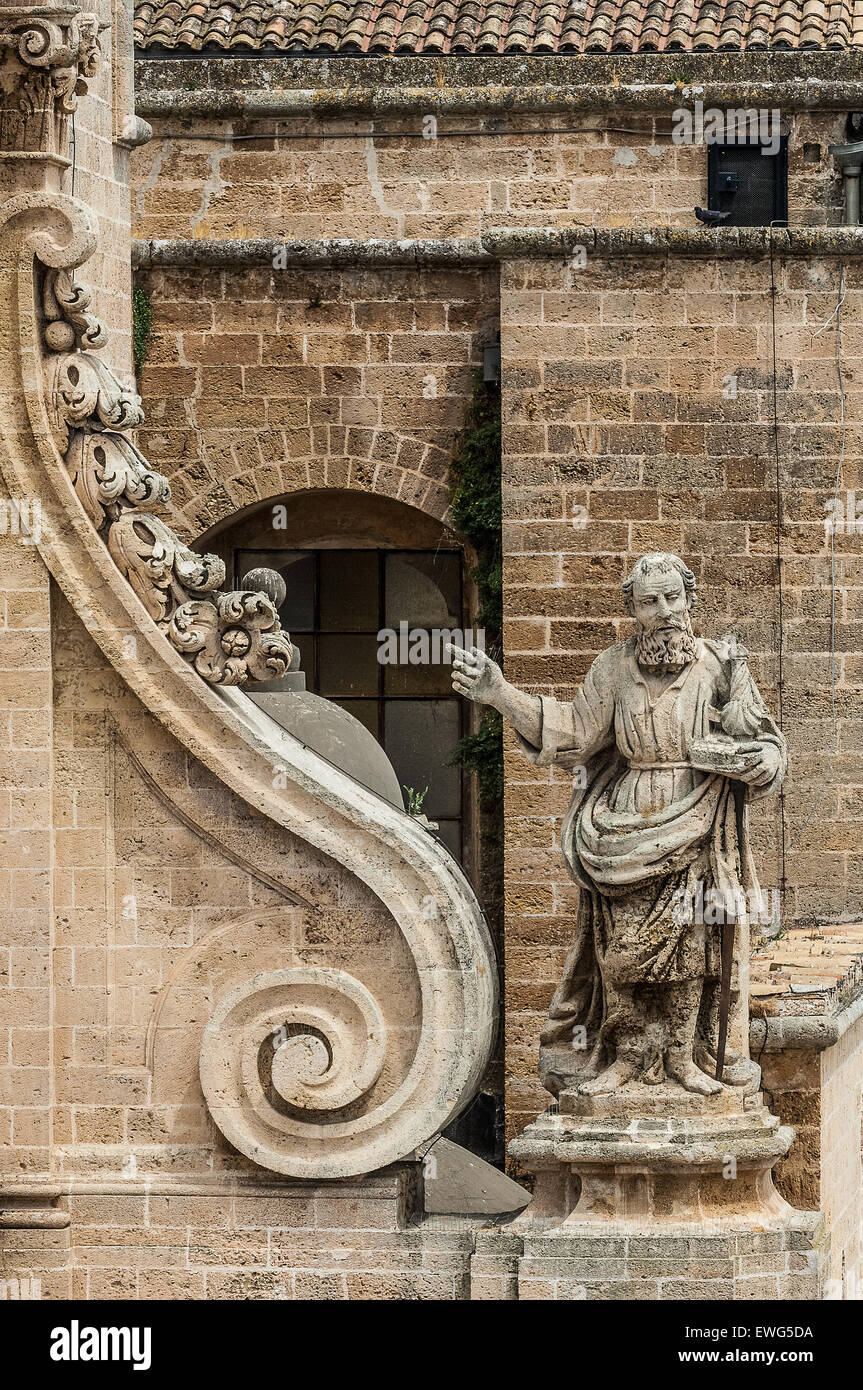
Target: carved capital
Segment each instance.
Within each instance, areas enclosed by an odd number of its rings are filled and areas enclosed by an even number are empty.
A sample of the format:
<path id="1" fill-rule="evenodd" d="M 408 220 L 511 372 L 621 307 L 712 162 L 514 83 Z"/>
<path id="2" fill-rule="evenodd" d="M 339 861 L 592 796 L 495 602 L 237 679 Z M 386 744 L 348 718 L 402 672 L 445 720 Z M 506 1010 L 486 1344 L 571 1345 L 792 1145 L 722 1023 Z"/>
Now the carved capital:
<path id="1" fill-rule="evenodd" d="M 43 155 L 67 164 L 67 121 L 87 87 L 87 80 L 95 76 L 100 67 L 99 20 L 95 14 L 83 12 L 73 4 L 47 4 L 39 6 L 0 6 L 0 51 L 2 58 L 2 89 L 0 111 L 0 153 L 8 157 Z"/>

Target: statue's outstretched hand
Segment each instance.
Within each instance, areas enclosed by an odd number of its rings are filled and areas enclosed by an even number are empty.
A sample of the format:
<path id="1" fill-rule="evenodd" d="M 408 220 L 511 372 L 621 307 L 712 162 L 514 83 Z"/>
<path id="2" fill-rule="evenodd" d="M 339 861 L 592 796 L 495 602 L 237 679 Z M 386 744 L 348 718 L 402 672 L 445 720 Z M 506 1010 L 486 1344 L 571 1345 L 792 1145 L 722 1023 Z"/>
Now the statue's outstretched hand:
<path id="1" fill-rule="evenodd" d="M 453 689 L 470 700 L 485 704 L 492 704 L 506 684 L 499 666 L 483 652 L 473 646 L 468 651 L 453 644 L 448 647 L 453 660 L 452 680 Z"/>

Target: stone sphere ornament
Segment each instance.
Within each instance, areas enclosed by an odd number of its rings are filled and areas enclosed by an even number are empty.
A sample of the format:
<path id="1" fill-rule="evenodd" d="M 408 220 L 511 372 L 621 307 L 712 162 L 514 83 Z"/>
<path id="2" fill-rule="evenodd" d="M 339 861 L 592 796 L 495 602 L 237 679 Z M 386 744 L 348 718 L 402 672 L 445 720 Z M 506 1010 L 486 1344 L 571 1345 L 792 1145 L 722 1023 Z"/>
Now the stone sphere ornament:
<path id="1" fill-rule="evenodd" d="M 228 656 L 235 657 L 243 656 L 249 651 L 251 644 L 251 639 L 248 633 L 238 628 L 230 628 L 223 633 L 220 640 L 222 649 Z"/>
<path id="2" fill-rule="evenodd" d="M 73 326 L 65 320 L 58 320 L 48 324 L 44 331 L 44 340 L 47 347 L 56 352 L 67 352 L 73 350 L 76 344 L 76 335 Z"/>
<path id="3" fill-rule="evenodd" d="M 276 570 L 265 567 L 259 567 L 249 571 L 241 578 L 241 588 L 254 592 L 263 592 L 271 601 L 277 610 L 284 603 L 287 593 L 287 588 L 284 578 Z"/>

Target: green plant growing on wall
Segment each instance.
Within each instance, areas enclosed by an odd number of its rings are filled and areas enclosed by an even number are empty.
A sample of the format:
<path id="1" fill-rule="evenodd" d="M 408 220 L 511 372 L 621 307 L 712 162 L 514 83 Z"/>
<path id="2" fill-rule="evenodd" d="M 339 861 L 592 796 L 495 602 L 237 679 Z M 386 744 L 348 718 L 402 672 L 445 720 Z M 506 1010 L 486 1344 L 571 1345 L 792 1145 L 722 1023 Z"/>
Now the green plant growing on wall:
<path id="1" fill-rule="evenodd" d="M 500 390 L 478 382 L 474 390 L 466 426 L 451 464 L 451 514 L 455 525 L 472 544 L 478 557 L 472 577 L 476 583 L 480 605 L 477 622 L 486 631 L 486 648 L 491 656 L 500 654 L 502 621 L 501 456 L 502 443 Z M 492 811 L 501 806 L 503 791 L 502 719 L 496 710 L 483 709 L 479 730 L 462 738 L 455 748 L 452 761 L 473 770 L 478 776 L 480 805 L 484 811 Z"/>
<path id="2" fill-rule="evenodd" d="M 406 794 L 406 809 L 408 814 L 412 816 L 418 816 L 422 814 L 422 807 L 429 790 L 428 785 L 421 793 L 413 788 L 403 784 L 403 788 Z"/>
<path id="3" fill-rule="evenodd" d="M 502 803 L 504 785 L 502 745 L 502 718 L 498 711 L 486 707 L 483 712 L 479 729 L 476 733 L 465 735 L 456 746 L 453 761 L 469 768 L 477 774 L 481 810 L 490 812 L 499 808 Z"/>
<path id="4" fill-rule="evenodd" d="M 149 296 L 142 286 L 136 285 L 133 290 L 132 301 L 133 349 L 134 362 L 136 371 L 140 369 L 146 357 L 153 328 L 153 313 Z"/>
<path id="5" fill-rule="evenodd" d="M 455 525 L 476 549 L 478 562 L 473 574 L 477 587 L 481 606 L 476 621 L 499 636 L 502 623 L 501 530 L 501 411 L 499 390 L 479 382 L 475 388 L 465 429 L 450 467 L 451 481 L 451 514 Z"/>

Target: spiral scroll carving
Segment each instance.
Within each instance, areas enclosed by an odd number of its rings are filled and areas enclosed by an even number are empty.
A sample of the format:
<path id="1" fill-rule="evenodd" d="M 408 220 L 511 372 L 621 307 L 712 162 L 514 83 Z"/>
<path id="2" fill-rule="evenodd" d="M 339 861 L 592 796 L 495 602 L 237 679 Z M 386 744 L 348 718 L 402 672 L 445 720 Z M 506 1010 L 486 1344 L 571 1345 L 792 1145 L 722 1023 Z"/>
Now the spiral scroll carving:
<path id="1" fill-rule="evenodd" d="M 497 974 L 490 936 L 470 884 L 444 848 L 408 817 L 262 718 L 233 686 L 257 648 L 270 673 L 288 664 L 289 638 L 260 620 L 275 592 L 223 595 L 221 561 L 189 552 L 156 512 L 168 501 L 167 484 L 114 422 L 117 411 L 135 409 L 132 390 L 92 370 L 85 357 L 100 334 L 80 286 L 69 277 L 96 249 L 96 229 L 86 209 L 61 194 L 22 194 L 3 205 L 7 265 L 17 265 L 18 295 L 0 296 L 0 353 L 9 397 L 23 401 L 26 416 L 5 434 L 0 465 L 9 495 L 46 499 L 37 549 L 86 630 L 143 709 L 226 788 L 268 822 L 248 832 L 262 851 L 261 877 L 277 891 L 293 857 L 279 846 L 283 830 L 355 883 L 335 924 L 324 901 L 313 942 L 297 922 L 286 932 L 280 919 L 263 938 L 257 909 L 245 935 L 232 914 L 213 949 L 212 970 L 178 974 L 169 1013 L 156 1020 L 150 1064 L 158 1103 L 186 1105 L 197 1068 L 213 1122 L 235 1149 L 214 1155 L 228 1172 L 254 1164 L 287 1177 L 324 1181 L 370 1173 L 416 1155 L 474 1096 L 485 1073 L 494 1037 Z M 217 979 L 225 989 L 206 1028 L 201 1019 L 203 996 Z M 222 653 L 201 680 L 190 680 L 188 670 L 216 646 Z M 141 711 L 130 701 L 119 701 L 132 741 L 137 735 Z M 126 652 L 125 634 L 139 630 L 141 655 Z M 314 971 L 302 960 L 308 947 L 322 964 Z M 213 608 L 205 625 L 193 603 Z M 170 630 L 176 614 L 182 660 Z M 276 786 L 274 766 L 286 773 Z"/>
<path id="2" fill-rule="evenodd" d="M 306 1175 L 309 1129 L 326 1116 L 333 1119 L 368 1096 L 384 1069 L 387 1033 L 382 1011 L 370 991 L 352 975 L 330 967 L 293 968 L 259 975 L 234 989 L 216 1008 L 203 1035 L 200 1057 L 200 1079 L 211 1114 L 220 1130 L 238 1150 L 261 1165 L 287 1174 Z"/>

